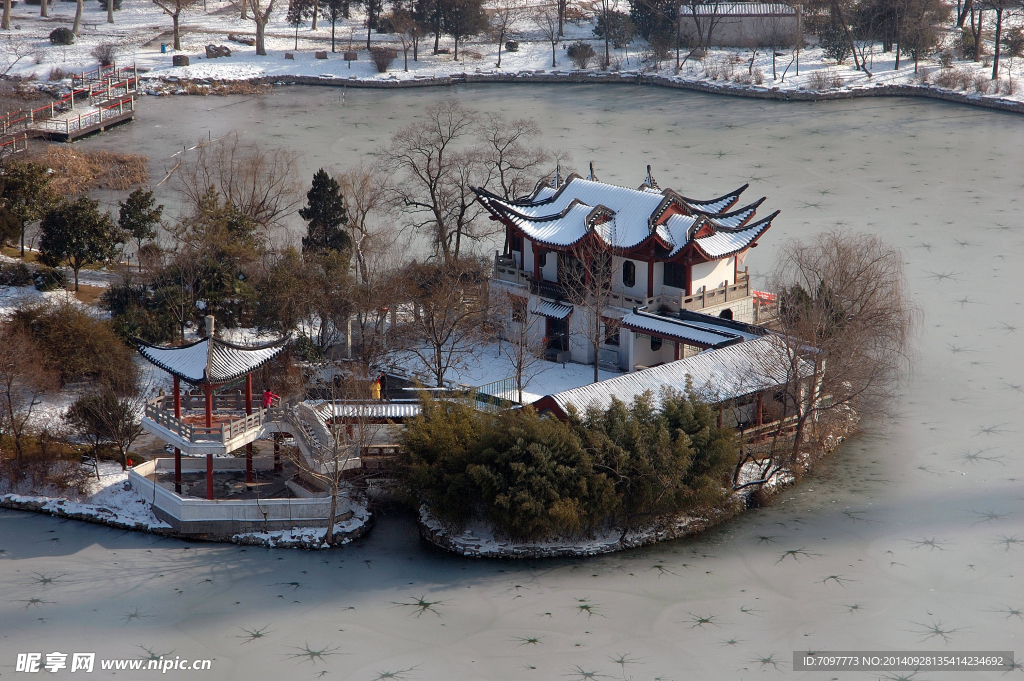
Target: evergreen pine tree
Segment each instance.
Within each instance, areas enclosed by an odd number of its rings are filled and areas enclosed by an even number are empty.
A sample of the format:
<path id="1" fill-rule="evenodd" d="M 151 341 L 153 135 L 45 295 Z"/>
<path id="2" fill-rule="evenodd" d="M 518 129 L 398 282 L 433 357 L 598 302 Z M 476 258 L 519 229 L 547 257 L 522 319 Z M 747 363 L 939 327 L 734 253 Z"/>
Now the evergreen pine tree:
<path id="1" fill-rule="evenodd" d="M 339 183 L 322 168 L 314 175 L 311 188 L 307 193 L 307 206 L 299 210 L 299 215 L 308 223 L 307 236 L 302 238 L 302 249 L 304 253 L 317 252 L 327 250 L 342 251 L 350 246 L 349 234 L 341 227 L 348 222 L 344 200 Z"/>

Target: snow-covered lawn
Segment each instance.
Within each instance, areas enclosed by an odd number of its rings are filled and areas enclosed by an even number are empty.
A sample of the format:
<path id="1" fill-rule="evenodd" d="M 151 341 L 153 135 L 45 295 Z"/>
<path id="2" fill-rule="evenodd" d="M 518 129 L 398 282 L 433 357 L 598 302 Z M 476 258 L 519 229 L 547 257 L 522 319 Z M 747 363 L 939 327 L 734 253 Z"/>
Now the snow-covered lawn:
<path id="1" fill-rule="evenodd" d="M 286 23 L 284 2 L 275 12 L 267 29 L 267 56 L 256 56 L 255 48 L 226 40 L 228 34 L 255 35 L 254 22 L 240 19 L 238 9 L 229 2 L 211 0 L 182 17 L 182 51 L 192 62 L 186 67 L 172 67 L 171 20 L 148 0 L 125 0 L 112 25 L 106 23 L 106 14 L 97 2 L 87 2 L 83 28 L 74 46 L 52 46 L 46 37 L 55 27 L 71 25 L 75 7 L 71 2 L 56 2 L 47 21 L 38 18 L 38 7 L 20 3 L 13 9 L 13 30 L 0 37 L 0 70 L 10 67 L 10 74 L 47 79 L 52 68 L 73 71 L 96 68 L 91 52 L 100 43 L 116 43 L 120 64 L 135 63 L 157 78 L 240 80 L 258 77 L 287 78 L 291 76 L 400 80 L 465 73 L 516 73 L 574 69 L 564 48 L 575 39 L 593 40 L 596 52 L 603 53 L 603 44 L 594 37 L 592 22 L 566 23 L 564 40 L 555 49 L 556 66 L 552 68 L 552 49 L 529 19 L 522 20 L 512 36 L 521 43 L 518 52 L 502 51 L 500 70 L 496 43 L 479 38 L 460 46 L 460 60 L 455 62 L 453 54 L 433 55 L 433 38 L 429 36 L 421 43 L 417 62 L 409 55 L 409 72 L 405 72 L 402 52 L 395 36 L 371 34 L 373 46 L 388 45 L 398 50 L 398 57 L 387 74 L 379 74 L 368 59 L 363 15 L 354 9 L 350 19 L 337 22 L 336 52 L 331 52 L 331 23 L 321 20 L 316 32 L 305 26 L 297 31 Z M 759 50 L 750 66 L 751 50 L 742 49 L 713 50 L 702 62 L 689 61 L 676 73 L 674 56 L 663 63 L 661 70 L 647 70 L 667 78 L 698 81 L 728 78 L 743 79 L 761 71 L 764 87 L 777 87 L 783 90 L 812 89 L 812 81 L 821 70 L 839 77 L 843 88 L 916 83 L 920 76 L 912 60 L 903 58 L 897 71 L 893 53 L 883 54 L 878 46 L 868 58 L 870 74 L 853 69 L 852 58 L 838 67 L 815 47 L 801 51 L 798 68 L 794 63 L 782 77 L 793 56 L 788 51 L 776 60 L 778 79 L 773 79 L 771 51 Z M 626 50 L 613 50 L 612 66 L 626 72 L 642 68 L 638 58 L 646 46 L 639 40 Z M 953 67 L 965 72 L 967 81 L 992 75 L 985 63 L 958 60 Z M 1005 98 L 1024 102 L 1024 87 L 1013 94 L 1005 93 L 1006 76 L 1020 72 L 1020 64 L 1004 57 L 1001 70 Z M 206 60 L 205 45 L 229 45 L 233 56 Z M 344 61 L 341 53 L 351 48 L 359 51 L 359 59 L 351 64 Z M 921 67 L 934 75 L 939 69 L 937 62 L 927 60 Z M 439 45 L 453 52 L 451 39 L 443 37 Z M 315 59 L 314 51 L 327 51 L 328 59 Z M 945 40 L 951 43 L 956 31 L 950 30 Z M 1008 20 L 1007 27 L 1019 21 L 1019 17 Z"/>
<path id="2" fill-rule="evenodd" d="M 593 382 L 593 366 L 569 362 L 564 364 L 539 360 L 531 363 L 524 373 L 524 402 L 528 403 L 546 395 L 581 386 Z M 453 383 L 476 387 L 512 378 L 515 374 L 514 366 L 506 355 L 500 351 L 497 344 L 489 344 L 479 348 L 472 354 L 465 355 L 459 364 L 446 373 L 445 380 Z M 399 354 L 393 360 L 393 365 L 401 367 L 414 375 L 429 375 L 418 358 L 411 355 Z M 600 369 L 599 374 L 600 381 L 611 378 L 621 373 Z"/>

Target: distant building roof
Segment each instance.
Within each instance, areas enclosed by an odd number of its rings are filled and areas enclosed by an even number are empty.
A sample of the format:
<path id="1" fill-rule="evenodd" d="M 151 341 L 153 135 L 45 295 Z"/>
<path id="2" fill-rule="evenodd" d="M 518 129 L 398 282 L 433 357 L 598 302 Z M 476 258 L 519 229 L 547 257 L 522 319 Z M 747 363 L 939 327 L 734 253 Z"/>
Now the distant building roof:
<path id="1" fill-rule="evenodd" d="M 757 222 L 749 222 L 764 198 L 735 211 L 725 212 L 735 204 L 747 185 L 715 199 L 705 200 L 689 199 L 670 189 L 660 189 L 645 182 L 638 190 L 583 178 L 573 173 L 557 188 L 541 184 L 530 197 L 517 200 L 506 200 L 483 189 L 474 189 L 481 204 L 496 218 L 519 231 L 532 241 L 549 248 L 567 250 L 591 234 L 606 247 L 622 251 L 638 248 L 652 240 L 671 257 L 690 245 L 709 259 L 720 259 L 749 247 L 770 225 L 777 212 Z"/>
<path id="2" fill-rule="evenodd" d="M 786 382 L 786 346 L 780 338 L 774 335 L 766 335 L 757 339 L 703 352 L 691 357 L 546 396 L 533 404 L 537 409 L 551 409 L 566 414 L 570 404 L 581 412 L 591 406 L 604 409 L 610 406 L 613 397 L 627 403 L 646 392 L 650 392 L 659 401 L 663 389 L 686 390 L 688 380 L 699 396 L 709 402 L 715 403 L 774 388 Z M 811 374 L 811 365 L 801 362 L 801 374 L 805 376 Z"/>
<path id="3" fill-rule="evenodd" d="M 255 370 L 278 355 L 284 348 L 287 339 L 280 339 L 271 343 L 255 346 L 238 345 L 215 338 L 205 338 L 190 344 L 179 346 L 158 346 L 138 341 L 138 349 L 141 355 L 156 366 L 191 384 L 221 384 L 230 382 Z"/>
<path id="4" fill-rule="evenodd" d="M 780 3 L 739 2 L 723 2 L 721 3 L 703 3 L 695 5 L 683 5 L 680 9 L 682 15 L 689 16 L 695 15 L 708 17 L 715 16 L 743 17 L 764 16 L 796 16 L 796 8 L 791 5 Z"/>

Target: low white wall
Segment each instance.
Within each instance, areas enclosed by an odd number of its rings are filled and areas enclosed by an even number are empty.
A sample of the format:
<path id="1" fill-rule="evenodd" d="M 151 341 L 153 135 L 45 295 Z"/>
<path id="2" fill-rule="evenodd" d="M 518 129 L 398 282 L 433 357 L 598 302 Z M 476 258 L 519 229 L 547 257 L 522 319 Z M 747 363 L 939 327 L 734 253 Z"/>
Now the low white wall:
<path id="1" fill-rule="evenodd" d="M 129 481 L 140 496 L 152 505 L 155 513 L 181 531 L 193 531 L 204 534 L 228 534 L 266 526 L 273 529 L 303 525 L 324 525 L 330 509 L 330 497 L 315 497 L 303 499 L 209 500 L 181 496 L 144 477 L 157 471 L 173 470 L 173 459 L 158 459 L 137 466 L 129 472 Z M 214 459 L 215 471 L 244 470 L 245 459 Z M 205 470 L 205 460 L 183 459 L 182 464 L 183 471 Z M 351 502 L 343 497 L 338 499 L 336 518 L 351 513 Z M 263 460 L 269 461 L 272 468 L 272 457 Z"/>

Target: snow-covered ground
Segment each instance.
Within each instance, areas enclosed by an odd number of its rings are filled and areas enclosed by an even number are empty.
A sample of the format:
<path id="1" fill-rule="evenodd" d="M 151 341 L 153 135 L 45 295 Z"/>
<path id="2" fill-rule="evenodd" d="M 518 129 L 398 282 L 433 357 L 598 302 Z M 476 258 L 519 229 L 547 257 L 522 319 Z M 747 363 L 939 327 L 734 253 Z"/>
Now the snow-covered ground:
<path id="1" fill-rule="evenodd" d="M 305 26 L 295 32 L 285 19 L 286 3 L 279 4 L 267 29 L 267 56 L 256 56 L 255 48 L 226 40 L 228 34 L 254 36 L 256 27 L 251 20 L 241 20 L 235 4 L 212 0 L 182 15 L 182 53 L 191 59 L 188 67 L 172 67 L 173 45 L 170 20 L 156 5 L 145 0 L 125 0 L 112 25 L 106 23 L 106 14 L 96 2 L 87 2 L 83 29 L 74 46 L 52 46 L 46 37 L 56 27 L 70 25 L 75 4 L 57 1 L 48 20 L 39 19 L 37 6 L 20 4 L 12 10 L 15 29 L 0 40 L 0 69 L 10 67 L 10 73 L 46 80 L 53 68 L 74 71 L 96 68 L 91 52 L 100 43 L 116 44 L 119 63 L 135 63 L 154 77 L 192 79 L 239 80 L 252 78 L 301 76 L 370 79 L 408 79 L 466 73 L 568 72 L 574 68 L 564 48 L 575 39 L 591 40 L 599 53 L 604 46 L 594 38 L 592 22 L 566 23 L 564 40 L 555 49 L 556 66 L 552 67 L 552 49 L 528 17 L 520 21 L 512 35 L 521 43 L 518 52 L 502 51 L 500 70 L 496 43 L 479 38 L 460 45 L 460 61 L 454 61 L 454 54 L 433 55 L 433 37 L 424 39 L 416 62 L 409 53 L 409 69 L 405 72 L 402 52 L 395 36 L 371 34 L 372 45 L 398 48 L 398 56 L 387 74 L 379 74 L 368 58 L 363 15 L 355 8 L 350 19 L 337 22 L 336 52 L 330 52 L 331 23 L 321 20 L 316 32 Z M 911 59 L 903 58 L 897 71 L 893 53 L 883 54 L 877 45 L 867 58 L 870 74 L 853 69 L 852 57 L 840 66 L 824 57 L 816 46 L 800 51 L 799 64 L 790 66 L 792 53 L 776 58 L 777 79 L 773 79 L 771 51 L 759 50 L 750 65 L 751 51 L 746 49 L 713 50 L 702 62 L 689 61 L 676 73 L 674 56 L 655 69 L 639 60 L 646 47 L 641 39 L 626 49 L 613 50 L 612 68 L 628 72 L 640 69 L 674 79 L 699 81 L 748 79 L 760 70 L 763 86 L 784 89 L 813 89 L 812 82 L 823 71 L 840 78 L 843 87 L 918 83 L 923 72 L 937 73 L 937 61 L 925 60 L 919 73 Z M 1002 84 L 992 95 L 1024 102 L 1024 86 L 1009 94 L 1004 81 L 1021 70 L 1019 60 L 1004 59 L 1001 71 Z M 973 92 L 975 77 L 990 77 L 992 69 L 981 62 L 957 60 L 953 67 L 964 72 Z M 233 56 L 206 60 L 205 46 L 209 44 L 229 45 Z M 357 62 L 345 63 L 341 53 L 350 48 L 360 50 Z M 315 51 L 328 51 L 328 60 L 314 58 Z M 454 48 L 447 36 L 440 41 L 441 48 Z M 1021 20 L 1010 13 L 1007 27 Z M 944 38 L 951 45 L 955 35 L 952 29 Z"/>
<path id="2" fill-rule="evenodd" d="M 587 384 L 593 382 L 593 365 L 586 365 L 570 362 L 564 364 L 540 360 L 531 361 L 524 372 L 524 402 L 528 403 L 543 396 Z M 481 347 L 474 353 L 465 355 L 444 377 L 452 383 L 477 387 L 515 377 L 515 367 L 506 354 L 501 352 L 497 344 L 492 343 Z M 393 363 L 413 373 L 429 377 L 421 361 L 413 355 L 401 354 L 394 358 Z M 601 381 L 621 374 L 617 372 L 601 369 L 598 374 Z"/>
<path id="3" fill-rule="evenodd" d="M 65 497 L 66 492 L 51 490 L 23 489 L 17 485 L 12 489 L 3 489 L 0 500 L 9 500 L 17 503 L 38 502 L 42 504 L 41 510 L 72 516 L 86 516 L 121 526 L 133 526 L 142 529 L 166 529 L 171 527 L 154 516 L 148 503 L 133 490 L 126 486 L 128 475 L 117 463 L 99 462 L 99 478 L 91 477 L 88 492 L 81 496 Z M 6 480 L 5 485 L 9 486 L 10 482 Z M 91 465 L 86 468 L 92 470 Z"/>

